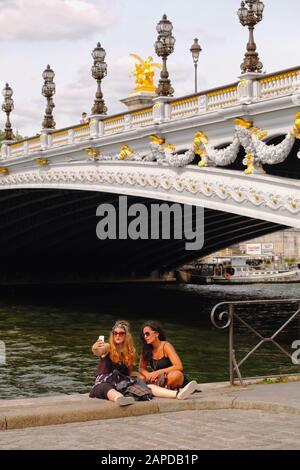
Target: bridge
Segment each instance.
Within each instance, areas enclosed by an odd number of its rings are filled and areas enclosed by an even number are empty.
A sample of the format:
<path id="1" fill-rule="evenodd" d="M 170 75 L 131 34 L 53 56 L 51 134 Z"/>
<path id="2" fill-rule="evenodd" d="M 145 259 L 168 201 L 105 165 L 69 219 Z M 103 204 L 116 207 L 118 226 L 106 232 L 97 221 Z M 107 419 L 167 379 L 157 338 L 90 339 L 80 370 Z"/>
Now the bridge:
<path id="1" fill-rule="evenodd" d="M 25 275 L 36 279 L 40 276 L 72 278 L 73 273 L 90 275 L 91 279 L 102 273 L 104 277 L 148 276 L 152 271 L 171 269 L 194 258 L 208 254 L 232 244 L 289 227 L 300 228 L 300 65 L 290 69 L 267 74 L 248 71 L 242 74 L 236 82 L 183 97 L 152 96 L 146 105 L 132 106 L 125 112 L 110 116 L 94 113 L 87 122 L 60 129 L 45 128 L 35 136 L 18 141 L 7 140 L 2 143 L 0 160 L 1 274 L 2 280 Z M 155 202 L 203 207 L 205 212 L 205 242 L 202 249 L 194 252 L 184 250 L 185 240 L 99 240 L 96 236 L 96 209 L 100 203 L 109 202 L 117 208 L 119 195 L 128 195 L 128 204 L 142 202 L 147 208 Z"/>

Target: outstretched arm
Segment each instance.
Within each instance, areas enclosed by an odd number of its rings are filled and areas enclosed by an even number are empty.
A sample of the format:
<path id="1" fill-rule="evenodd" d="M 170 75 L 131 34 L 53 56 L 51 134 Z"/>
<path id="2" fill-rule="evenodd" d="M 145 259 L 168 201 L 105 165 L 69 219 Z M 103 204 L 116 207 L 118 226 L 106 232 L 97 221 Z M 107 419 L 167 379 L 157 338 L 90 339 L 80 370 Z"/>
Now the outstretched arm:
<path id="1" fill-rule="evenodd" d="M 94 354 L 99 357 L 104 356 L 110 351 L 110 347 L 109 343 L 105 343 L 101 340 L 98 339 L 93 345 L 92 348 L 93 355 Z"/>

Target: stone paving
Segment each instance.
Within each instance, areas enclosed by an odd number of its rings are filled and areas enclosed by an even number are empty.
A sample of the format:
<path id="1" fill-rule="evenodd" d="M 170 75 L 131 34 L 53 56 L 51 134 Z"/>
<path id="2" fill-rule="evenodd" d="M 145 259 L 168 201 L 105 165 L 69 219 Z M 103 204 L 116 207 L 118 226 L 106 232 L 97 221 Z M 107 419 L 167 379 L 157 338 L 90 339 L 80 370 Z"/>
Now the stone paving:
<path id="1" fill-rule="evenodd" d="M 195 411 L 185 411 L 134 417 L 128 417 L 90 422 L 48 426 L 5 431 L 0 433 L 0 449 L 29 449 L 33 450 L 46 449 L 99 450 L 164 450 L 241 449 L 289 449 L 300 450 L 300 416 L 286 413 L 276 413 L 258 410 L 245 410 L 229 409 L 227 410 Z"/>

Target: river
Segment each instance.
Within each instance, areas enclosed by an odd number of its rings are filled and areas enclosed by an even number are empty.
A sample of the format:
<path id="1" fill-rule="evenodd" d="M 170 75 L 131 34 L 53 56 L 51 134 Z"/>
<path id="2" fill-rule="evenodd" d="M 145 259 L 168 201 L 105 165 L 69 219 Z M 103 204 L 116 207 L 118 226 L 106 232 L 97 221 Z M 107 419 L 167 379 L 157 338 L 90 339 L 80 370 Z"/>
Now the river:
<path id="1" fill-rule="evenodd" d="M 0 339 L 6 346 L 6 365 L 0 365 L 0 398 L 6 399 L 77 393 L 87 393 L 93 381 L 97 358 L 91 354 L 91 346 L 101 333 L 106 337 L 116 319 L 125 319 L 131 322 L 133 334 L 139 350 L 139 333 L 142 323 L 150 319 L 159 320 L 167 334 L 167 338 L 175 347 L 183 361 L 186 374 L 200 382 L 228 380 L 228 332 L 215 329 L 210 321 L 210 310 L 216 303 L 227 300 L 300 298 L 300 284 L 269 284 L 236 286 L 148 285 L 123 285 L 39 287 L 2 289 L 0 299 Z M 282 355 L 273 346 L 268 345 L 256 353 L 242 369 L 244 376 L 298 372 L 299 368 L 293 366 L 290 359 Z M 261 332 L 270 334 L 284 322 L 290 310 L 286 307 L 264 307 L 245 311 L 245 317 Z M 255 337 L 243 328 L 236 328 L 236 349 L 238 358 L 255 344 Z M 300 338 L 300 319 L 293 322 L 280 336 L 280 341 L 292 354 L 291 343 Z"/>

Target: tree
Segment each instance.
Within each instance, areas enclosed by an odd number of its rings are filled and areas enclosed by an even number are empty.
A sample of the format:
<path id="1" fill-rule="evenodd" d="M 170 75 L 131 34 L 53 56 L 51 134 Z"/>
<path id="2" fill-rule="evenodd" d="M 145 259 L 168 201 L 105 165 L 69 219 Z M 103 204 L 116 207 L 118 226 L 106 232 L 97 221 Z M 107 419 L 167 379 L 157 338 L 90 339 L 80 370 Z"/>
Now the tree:
<path id="1" fill-rule="evenodd" d="M 0 145 L 1 145 L 3 140 L 5 139 L 5 135 L 4 131 L 0 129 Z M 15 134 L 15 139 L 18 140 L 22 140 L 25 138 L 19 134 L 17 130 L 16 136 Z"/>

